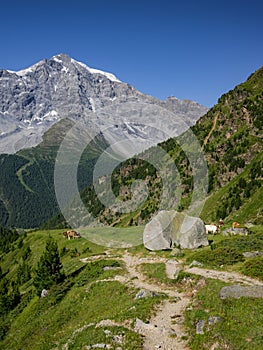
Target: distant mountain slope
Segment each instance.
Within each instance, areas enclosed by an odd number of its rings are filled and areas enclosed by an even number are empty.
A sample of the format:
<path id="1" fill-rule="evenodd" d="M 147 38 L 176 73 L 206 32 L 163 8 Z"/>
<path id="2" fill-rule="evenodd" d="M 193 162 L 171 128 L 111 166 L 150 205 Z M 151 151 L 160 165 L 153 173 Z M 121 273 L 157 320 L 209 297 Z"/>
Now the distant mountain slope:
<path id="1" fill-rule="evenodd" d="M 198 118 L 206 112 L 207 108 L 193 101 L 170 98 L 165 102 L 141 93 L 132 86 L 117 79 L 113 74 L 90 68 L 84 64 L 75 60 L 64 54 L 60 54 L 49 59 L 45 59 L 26 69 L 16 72 L 5 70 L 0 70 L 0 153 L 14 153 L 18 150 L 38 145 L 41 141 L 44 133 L 53 125 L 63 118 L 69 118 L 75 121 L 87 115 L 87 127 L 92 130 L 103 129 L 109 125 L 121 125 L 120 116 L 113 115 L 106 117 L 111 120 L 106 120 L 97 112 L 102 108 L 106 108 L 112 104 L 123 104 L 128 101 L 139 103 L 147 103 L 160 106 L 173 112 L 175 116 L 190 126 L 194 124 Z M 127 122 L 132 115 L 131 111 L 127 110 L 128 114 Z M 146 123 L 147 119 L 141 122 Z"/>
<path id="2" fill-rule="evenodd" d="M 2 224 L 9 226 L 28 228 L 37 227 L 48 220 L 56 214 L 59 210 L 55 195 L 54 182 L 54 168 L 57 152 L 60 144 L 68 130 L 72 127 L 73 122 L 67 119 L 63 119 L 46 132 L 42 143 L 36 147 L 21 151 L 14 155 L 4 154 L 0 155 L 0 215 Z M 82 189 L 92 182 L 92 175 L 93 167 L 103 148 L 108 147 L 106 141 L 98 136 L 87 148 L 83 154 L 78 170 L 78 180 L 79 188 Z"/>

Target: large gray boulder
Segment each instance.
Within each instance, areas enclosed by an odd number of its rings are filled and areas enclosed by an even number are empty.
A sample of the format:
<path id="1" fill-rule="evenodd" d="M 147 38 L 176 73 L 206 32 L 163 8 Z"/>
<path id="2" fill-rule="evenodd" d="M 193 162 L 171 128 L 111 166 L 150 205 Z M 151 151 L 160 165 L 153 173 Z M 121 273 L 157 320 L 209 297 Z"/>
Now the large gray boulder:
<path id="1" fill-rule="evenodd" d="M 194 249 L 202 246 L 206 246 L 209 244 L 207 239 L 205 226 L 203 222 L 200 218 L 189 216 L 183 213 L 181 213 L 171 210 L 173 211 L 160 211 L 145 227 L 143 235 L 143 242 L 145 247 L 150 250 L 155 250 L 172 249 L 174 245 L 184 249 Z"/>

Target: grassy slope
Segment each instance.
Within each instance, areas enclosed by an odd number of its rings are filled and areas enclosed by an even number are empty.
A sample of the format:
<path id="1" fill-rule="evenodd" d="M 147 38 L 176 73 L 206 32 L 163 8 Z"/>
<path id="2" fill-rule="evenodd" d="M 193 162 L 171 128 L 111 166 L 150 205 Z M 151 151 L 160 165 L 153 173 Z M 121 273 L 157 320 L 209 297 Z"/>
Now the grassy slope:
<path id="1" fill-rule="evenodd" d="M 99 281 L 125 273 L 125 267 L 119 262 L 113 259 L 105 259 L 105 248 L 90 242 L 83 238 L 76 240 L 65 240 L 60 229 L 52 231 L 38 231 L 30 233 L 24 238 L 22 247 L 18 248 L 16 242 L 13 250 L 1 257 L 1 267 L 8 280 L 15 279 L 18 265 L 22 260 L 22 255 L 26 247 L 30 246 L 31 253 L 27 260 L 31 267 L 35 267 L 44 249 L 47 238 L 50 234 L 57 242 L 62 255 L 62 262 L 68 279 L 62 284 L 53 288 L 48 297 L 42 299 L 34 295 L 34 289 L 32 285 L 32 279 L 21 286 L 22 301 L 10 314 L 7 321 L 10 328 L 5 338 L 0 344 L 1 349 L 30 349 L 38 350 L 60 348 L 70 340 L 68 349 L 81 349 L 86 345 L 104 342 L 116 346 L 113 340 L 113 335 L 122 335 L 124 349 L 141 349 L 142 337 L 124 326 L 95 328 L 95 324 L 104 319 L 109 319 L 125 324 L 125 321 L 134 322 L 137 317 L 145 321 L 149 320 L 150 315 L 154 305 L 163 298 L 159 296 L 148 299 L 135 300 L 136 290 L 126 286 L 117 281 Z M 79 260 L 83 257 L 99 256 L 99 260 L 89 263 L 84 263 Z M 104 266 L 121 266 L 118 270 L 103 270 Z M 112 336 L 107 338 L 104 332 L 106 328 L 112 332 Z"/>
<path id="2" fill-rule="evenodd" d="M 7 335 L 0 343 L 0 349 L 32 349 L 36 350 L 61 349 L 68 343 L 68 349 L 79 350 L 90 344 L 105 343 L 117 347 L 113 335 L 123 336 L 123 350 L 142 350 L 142 337 L 128 328 L 128 324 L 134 325 L 136 317 L 148 322 L 155 305 L 162 301 L 162 296 L 135 300 L 136 290 L 117 281 L 105 281 L 105 279 L 126 273 L 125 266 L 117 259 L 123 255 L 123 249 L 107 249 L 113 257 L 107 258 L 104 247 L 90 242 L 84 238 L 77 240 L 65 240 L 61 230 L 39 231 L 28 233 L 21 244 L 22 237 L 15 243 L 13 249 L 7 254 L 1 256 L 1 267 L 8 280 L 15 279 L 18 266 L 21 262 L 24 251 L 30 245 L 31 253 L 27 259 L 27 263 L 34 268 L 43 252 L 47 238 L 50 235 L 57 241 L 67 279 L 64 283 L 51 289 L 47 298 L 40 298 L 35 295 L 31 280 L 20 287 L 22 301 L 10 314 L 7 320 L 9 327 Z M 190 348 L 194 350 L 210 347 L 217 342 L 220 349 L 227 345 L 229 350 L 244 349 L 261 349 L 263 301 L 246 299 L 227 301 L 221 301 L 218 295 L 221 287 L 225 285 L 223 282 L 207 279 L 204 287 L 199 289 L 186 313 L 186 326 L 189 331 Z M 263 279 L 263 258 L 255 258 L 239 259 L 235 252 L 263 250 L 263 226 L 257 226 L 252 229 L 254 233 L 246 237 L 235 237 L 225 238 L 221 236 L 211 237 L 214 241 L 212 248 L 206 247 L 195 252 L 185 251 L 181 255 L 183 261 L 202 260 L 206 267 L 230 270 L 241 271 L 250 276 Z M 142 259 L 141 269 L 150 283 L 154 282 L 166 288 L 176 288 L 184 292 L 186 285 L 194 290 L 201 277 L 181 272 L 177 281 L 171 281 L 166 277 L 164 263 L 145 264 Z M 195 324 L 201 320 L 206 320 L 205 335 L 195 335 Z M 103 319 L 110 319 L 121 324 L 96 328 L 95 325 Z M 208 316 L 220 316 L 224 321 L 212 327 L 208 327 Z M 147 251 L 140 245 L 129 249 L 132 254 L 147 256 Z M 170 251 L 156 253 L 156 257 L 171 258 Z M 89 263 L 82 263 L 79 258 L 92 257 L 99 259 Z M 120 266 L 119 270 L 104 270 L 104 266 Z M 234 255 L 232 250 L 229 254 L 227 248 L 234 248 Z M 110 331 L 110 336 L 106 336 L 105 330 Z M 105 230 L 101 229 L 98 233 L 103 234 Z M 139 233 L 139 229 L 132 232 Z M 90 234 L 95 233 L 92 228 Z"/>

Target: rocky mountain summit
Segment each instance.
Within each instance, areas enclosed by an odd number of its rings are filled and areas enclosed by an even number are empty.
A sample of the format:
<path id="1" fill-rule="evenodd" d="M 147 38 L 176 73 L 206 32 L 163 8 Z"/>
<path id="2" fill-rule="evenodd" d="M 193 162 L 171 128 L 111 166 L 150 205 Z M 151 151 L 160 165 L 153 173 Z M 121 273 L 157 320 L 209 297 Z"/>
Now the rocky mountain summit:
<path id="1" fill-rule="evenodd" d="M 64 54 L 59 54 L 49 59 L 45 59 L 26 69 L 15 72 L 8 70 L 0 70 L 0 153 L 14 153 L 21 149 L 35 146 L 41 142 L 43 134 L 53 125 L 63 118 L 67 118 L 77 121 L 84 117 L 88 128 L 96 131 L 105 129 L 109 130 L 105 134 L 106 139 L 112 139 L 117 131 L 122 134 L 136 139 L 145 137 L 145 125 L 151 124 L 152 111 L 156 110 L 162 121 L 167 113 L 168 122 L 175 127 L 178 133 L 195 123 L 201 116 L 207 112 L 207 108 L 195 102 L 187 100 L 181 100 L 171 97 L 164 101 L 143 94 L 130 85 L 119 80 L 115 75 L 91 68 L 79 62 Z M 146 104 L 150 106 L 150 112 L 142 114 L 141 109 L 134 125 L 133 111 L 132 107 Z M 168 137 L 158 131 L 152 132 L 150 138 L 157 143 Z M 121 105 L 121 112 L 115 112 Z"/>

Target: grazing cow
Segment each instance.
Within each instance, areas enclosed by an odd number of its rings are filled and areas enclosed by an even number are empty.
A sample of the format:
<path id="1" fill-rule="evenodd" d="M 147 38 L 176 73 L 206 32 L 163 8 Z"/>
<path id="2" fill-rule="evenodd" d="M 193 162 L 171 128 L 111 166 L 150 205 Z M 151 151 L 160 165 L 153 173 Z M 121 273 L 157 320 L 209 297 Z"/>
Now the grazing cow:
<path id="1" fill-rule="evenodd" d="M 219 219 L 218 224 L 219 228 L 220 227 L 224 226 L 224 222 L 223 219 Z"/>
<path id="2" fill-rule="evenodd" d="M 233 230 L 235 228 L 239 228 L 240 226 L 241 225 L 237 222 L 233 222 L 232 225 Z"/>
<path id="3" fill-rule="evenodd" d="M 78 232 L 74 230 L 69 230 L 71 231 L 67 231 L 63 232 L 64 237 L 68 239 L 69 241 L 71 238 L 75 239 L 76 238 L 80 238 L 81 236 L 79 232 L 78 234 Z"/>
<path id="4" fill-rule="evenodd" d="M 218 233 L 219 230 L 217 225 L 213 224 L 209 225 L 205 225 L 206 230 L 206 234 L 213 234 L 213 235 L 217 233 Z"/>

